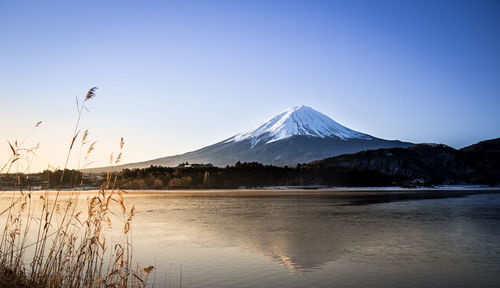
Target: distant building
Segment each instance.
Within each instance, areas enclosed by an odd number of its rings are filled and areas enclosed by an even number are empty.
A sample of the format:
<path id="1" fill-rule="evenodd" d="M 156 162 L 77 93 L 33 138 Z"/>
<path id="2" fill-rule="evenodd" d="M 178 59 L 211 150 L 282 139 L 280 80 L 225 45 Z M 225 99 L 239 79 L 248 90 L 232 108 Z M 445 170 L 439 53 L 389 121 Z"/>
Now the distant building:
<path id="1" fill-rule="evenodd" d="M 175 167 L 178 168 L 206 168 L 213 167 L 213 165 L 211 164 L 189 164 L 188 162 L 184 162 Z"/>
<path id="2" fill-rule="evenodd" d="M 182 163 L 177 166 L 177 168 L 190 168 L 193 166 L 187 162 L 183 163 Z"/>

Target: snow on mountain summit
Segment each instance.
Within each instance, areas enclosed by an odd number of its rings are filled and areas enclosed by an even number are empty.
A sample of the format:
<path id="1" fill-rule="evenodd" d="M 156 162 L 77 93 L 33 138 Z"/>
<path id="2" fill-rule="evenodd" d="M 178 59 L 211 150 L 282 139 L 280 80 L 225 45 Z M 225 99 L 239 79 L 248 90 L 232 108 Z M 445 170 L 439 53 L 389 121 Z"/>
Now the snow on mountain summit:
<path id="1" fill-rule="evenodd" d="M 253 147 L 260 142 L 269 143 L 280 140 L 299 135 L 324 138 L 329 137 L 337 137 L 343 140 L 354 138 L 370 140 L 370 136 L 350 129 L 341 125 L 327 116 L 307 106 L 302 105 L 292 107 L 252 130 L 238 134 L 228 139 L 225 143 L 232 142 L 237 142 L 250 139 Z"/>

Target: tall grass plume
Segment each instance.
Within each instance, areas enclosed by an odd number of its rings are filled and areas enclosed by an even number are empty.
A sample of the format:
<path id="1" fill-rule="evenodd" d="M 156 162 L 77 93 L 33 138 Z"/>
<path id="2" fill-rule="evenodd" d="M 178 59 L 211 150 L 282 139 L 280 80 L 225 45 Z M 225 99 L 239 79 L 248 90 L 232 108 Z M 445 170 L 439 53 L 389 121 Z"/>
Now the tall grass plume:
<path id="1" fill-rule="evenodd" d="M 0 240 L 0 286 L 29 287 L 146 287 L 148 276 L 154 270 L 153 266 L 142 267 L 134 262 L 132 244 L 132 222 L 136 208 L 127 206 L 124 199 L 124 191 L 116 187 L 116 176 L 113 176 L 112 168 L 108 171 L 107 181 L 93 194 L 82 196 L 82 181 L 78 182 L 75 176 L 72 189 L 63 192 L 61 185 L 71 154 L 75 152 L 75 146 L 80 145 L 80 158 L 85 166 L 90 155 L 95 148 L 96 141 L 88 144 L 89 130 L 80 131 L 80 121 L 87 102 L 95 97 L 96 87 L 89 89 L 80 105 L 77 100 L 78 116 L 67 152 L 63 170 L 56 191 L 34 192 L 29 185 L 27 189 L 19 184 L 13 191 L 0 190 L 0 196 L 9 197 L 7 206 L 0 209 L 0 216 L 4 224 Z M 16 161 L 25 161 L 29 164 L 38 147 L 25 148 L 24 140 L 8 142 L 12 155 L 0 168 L 0 174 L 14 174 L 20 172 L 12 170 Z M 119 155 L 111 159 L 110 166 L 119 164 L 124 143 L 121 137 Z M 113 239 L 111 231 L 120 230 L 118 239 Z M 42 125 L 40 120 L 33 128 Z"/>

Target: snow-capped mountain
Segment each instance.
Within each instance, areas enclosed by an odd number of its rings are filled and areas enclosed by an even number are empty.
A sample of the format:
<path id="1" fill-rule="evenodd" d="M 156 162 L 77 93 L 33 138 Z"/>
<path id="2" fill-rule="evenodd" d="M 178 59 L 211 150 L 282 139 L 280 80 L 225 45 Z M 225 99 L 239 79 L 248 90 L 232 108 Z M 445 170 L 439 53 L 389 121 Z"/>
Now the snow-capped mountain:
<path id="1" fill-rule="evenodd" d="M 276 165 L 295 165 L 347 153 L 354 153 L 365 150 L 383 148 L 408 147 L 414 144 L 393 140 L 385 140 L 352 130 L 338 123 L 327 116 L 309 107 L 303 105 L 290 108 L 253 129 L 233 136 L 225 140 L 198 150 L 179 155 L 171 156 L 138 163 L 122 165 L 121 168 L 140 168 L 152 165 L 173 166 L 186 162 L 193 163 L 210 163 L 217 166 L 233 165 L 237 162 L 257 162 Z"/>
<path id="2" fill-rule="evenodd" d="M 253 146 L 261 142 L 269 143 L 285 139 L 294 136 L 305 136 L 325 138 L 328 137 L 337 137 L 344 140 L 353 138 L 371 140 L 370 136 L 350 129 L 341 125 L 325 115 L 307 106 L 302 105 L 290 108 L 252 130 L 238 134 L 226 140 L 226 143 L 250 140 Z"/>

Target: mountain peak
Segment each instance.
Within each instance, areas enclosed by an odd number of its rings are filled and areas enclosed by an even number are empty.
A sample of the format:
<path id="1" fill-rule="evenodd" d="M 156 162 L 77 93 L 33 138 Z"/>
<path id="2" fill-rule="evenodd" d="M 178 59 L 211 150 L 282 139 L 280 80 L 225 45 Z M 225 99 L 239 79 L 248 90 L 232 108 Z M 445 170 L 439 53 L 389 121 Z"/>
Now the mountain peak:
<path id="1" fill-rule="evenodd" d="M 312 111 L 317 112 L 317 111 L 310 107 L 305 105 L 300 105 L 296 106 L 293 106 L 284 111 L 284 112 L 289 111 Z"/>
<path id="2" fill-rule="evenodd" d="M 328 137 L 336 137 L 345 140 L 352 138 L 367 139 L 371 139 L 370 136 L 350 129 L 341 125 L 327 116 L 317 111 L 310 107 L 303 105 L 298 106 L 294 106 L 288 109 L 252 130 L 238 134 L 228 139 L 226 142 L 237 142 L 245 140 L 251 140 L 252 147 L 260 142 L 269 143 L 295 136 L 305 136 L 325 138 Z"/>
<path id="3" fill-rule="evenodd" d="M 286 110 L 294 110 L 294 111 L 302 109 L 308 109 L 315 110 L 311 108 L 311 107 L 303 105 L 298 105 L 300 106 L 293 106 Z"/>

